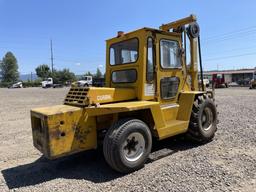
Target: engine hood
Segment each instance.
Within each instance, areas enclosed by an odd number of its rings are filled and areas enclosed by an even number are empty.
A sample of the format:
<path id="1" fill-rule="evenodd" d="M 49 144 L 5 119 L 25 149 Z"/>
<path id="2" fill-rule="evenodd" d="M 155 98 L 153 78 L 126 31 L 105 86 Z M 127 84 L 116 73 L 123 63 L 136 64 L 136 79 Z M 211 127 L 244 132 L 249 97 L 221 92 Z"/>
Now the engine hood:
<path id="1" fill-rule="evenodd" d="M 127 101 L 136 99 L 136 93 L 134 89 L 132 88 L 115 88 L 95 87 L 71 87 L 65 99 L 64 104 L 72 105 L 77 106 L 85 106 L 101 104 L 108 103 L 118 102 L 123 101 Z"/>

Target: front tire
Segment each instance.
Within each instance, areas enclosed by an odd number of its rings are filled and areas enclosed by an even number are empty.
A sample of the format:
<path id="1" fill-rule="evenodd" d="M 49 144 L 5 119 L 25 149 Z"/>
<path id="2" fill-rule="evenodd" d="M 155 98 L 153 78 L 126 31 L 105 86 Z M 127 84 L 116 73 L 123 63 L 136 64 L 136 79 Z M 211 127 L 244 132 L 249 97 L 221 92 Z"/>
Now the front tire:
<path id="1" fill-rule="evenodd" d="M 204 95 L 197 97 L 194 102 L 191 115 L 189 126 L 187 134 L 188 137 L 193 140 L 200 143 L 206 143 L 212 140 L 217 130 L 217 111 L 216 106 L 212 99 L 208 98 L 208 96 Z"/>
<path id="2" fill-rule="evenodd" d="M 139 169 L 143 167 L 151 151 L 152 143 L 152 138 L 151 133 L 147 125 L 143 121 L 136 119 L 122 119 L 113 124 L 113 125 L 108 131 L 104 139 L 103 148 L 104 155 L 105 159 L 110 166 L 115 170 L 122 173 L 128 173 Z"/>

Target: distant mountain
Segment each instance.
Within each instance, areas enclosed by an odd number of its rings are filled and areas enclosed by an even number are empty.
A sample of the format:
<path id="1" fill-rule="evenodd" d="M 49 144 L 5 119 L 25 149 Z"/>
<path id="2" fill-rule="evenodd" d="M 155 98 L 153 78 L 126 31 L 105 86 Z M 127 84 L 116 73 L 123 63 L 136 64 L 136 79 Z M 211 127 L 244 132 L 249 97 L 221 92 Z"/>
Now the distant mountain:
<path id="1" fill-rule="evenodd" d="M 20 78 L 19 76 L 20 80 L 24 81 L 31 80 L 31 74 L 20 74 Z M 32 80 L 36 80 L 38 78 L 36 74 L 32 74 Z"/>

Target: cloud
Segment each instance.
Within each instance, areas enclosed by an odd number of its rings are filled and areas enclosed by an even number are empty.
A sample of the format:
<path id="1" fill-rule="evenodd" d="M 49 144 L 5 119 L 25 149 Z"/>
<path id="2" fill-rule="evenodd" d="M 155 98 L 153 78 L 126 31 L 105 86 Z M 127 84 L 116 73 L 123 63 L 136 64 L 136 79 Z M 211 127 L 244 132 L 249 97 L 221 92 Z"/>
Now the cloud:
<path id="1" fill-rule="evenodd" d="M 99 64 L 101 65 L 98 65 L 99 68 L 103 68 L 103 65 Z"/>
<path id="2" fill-rule="evenodd" d="M 80 66 L 82 64 L 78 62 L 79 63 L 74 64 L 77 66 Z"/>

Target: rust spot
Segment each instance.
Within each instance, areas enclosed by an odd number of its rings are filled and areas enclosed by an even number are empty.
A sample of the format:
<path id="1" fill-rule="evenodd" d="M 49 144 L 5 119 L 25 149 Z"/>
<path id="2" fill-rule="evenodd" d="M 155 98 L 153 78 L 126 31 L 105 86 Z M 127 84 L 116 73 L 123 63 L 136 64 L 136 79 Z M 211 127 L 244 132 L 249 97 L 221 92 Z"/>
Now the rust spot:
<path id="1" fill-rule="evenodd" d="M 52 130 L 49 134 L 50 138 L 53 139 L 59 139 L 61 134 L 61 133 L 59 129 L 54 129 L 56 130 Z"/>
<path id="2" fill-rule="evenodd" d="M 75 129 L 80 129 L 80 126 L 76 123 L 72 123 L 72 130 L 75 131 L 77 130 Z"/>
<path id="3" fill-rule="evenodd" d="M 85 129 L 81 129 L 81 126 L 77 126 L 76 129 L 75 136 L 76 140 L 78 140 L 82 143 L 84 144 L 86 142 L 88 134 L 90 134 L 90 133 L 92 129 L 89 127 Z"/>

